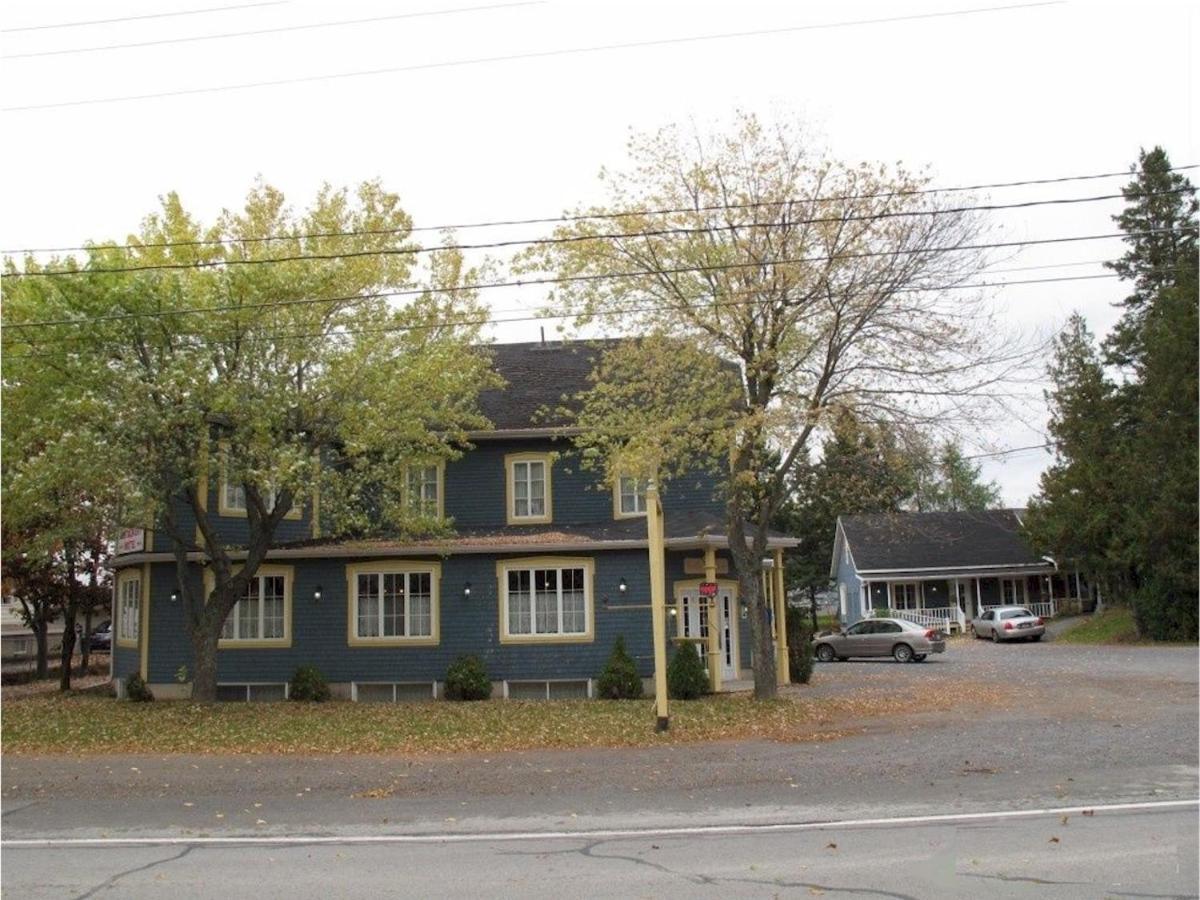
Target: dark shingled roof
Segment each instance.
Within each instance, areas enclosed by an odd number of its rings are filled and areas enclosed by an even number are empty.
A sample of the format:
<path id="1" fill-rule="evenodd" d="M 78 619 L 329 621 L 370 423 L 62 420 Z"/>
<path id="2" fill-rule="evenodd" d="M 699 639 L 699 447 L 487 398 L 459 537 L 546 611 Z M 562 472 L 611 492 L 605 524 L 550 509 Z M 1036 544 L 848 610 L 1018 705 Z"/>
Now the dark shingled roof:
<path id="1" fill-rule="evenodd" d="M 859 571 L 935 569 L 963 569 L 982 566 L 1023 565 L 1046 565 L 1045 561 L 1032 551 L 1023 538 L 1018 510 L 1007 509 L 969 512 L 939 512 L 850 515 L 839 518 L 845 537 L 849 543 L 855 566 Z"/>
<path id="2" fill-rule="evenodd" d="M 479 400 L 481 410 L 499 431 L 560 426 L 566 424 L 559 410 L 569 399 L 591 387 L 589 376 L 605 350 L 618 343 L 621 339 L 599 339 L 585 341 L 494 344 L 486 348 L 493 358 L 493 368 L 507 383 L 505 388 L 481 392 Z"/>

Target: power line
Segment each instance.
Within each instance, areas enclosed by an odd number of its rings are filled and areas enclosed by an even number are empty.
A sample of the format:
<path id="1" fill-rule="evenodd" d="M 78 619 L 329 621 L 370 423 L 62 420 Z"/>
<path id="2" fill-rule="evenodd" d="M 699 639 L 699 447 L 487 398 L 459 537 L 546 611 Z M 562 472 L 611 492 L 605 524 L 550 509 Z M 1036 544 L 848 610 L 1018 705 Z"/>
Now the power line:
<path id="1" fill-rule="evenodd" d="M 888 198 L 1044 185 L 1130 176 L 1132 172 L 1127 169 L 1111 172 L 934 188 L 928 188 L 860 194 L 818 196 L 807 198 L 729 204 L 619 211 L 559 216 L 500 220 L 413 227 L 404 231 L 408 233 L 456 231 L 498 227 L 552 224 L 681 213 L 694 213 L 816 203 Z M 126 244 L 105 243 L 88 245 L 4 249 L 0 253 L 13 254 L 57 253 L 98 249 L 154 249 L 233 244 L 243 245 L 266 242 L 368 236 L 400 233 L 402 229 L 362 229 L 342 231 L 268 235 L 245 238 L 230 237 Z M 1194 164 L 1173 167 L 1167 171 L 1185 171 L 1200 167 Z"/>
<path id="2" fill-rule="evenodd" d="M 546 0 L 521 0 L 514 2 L 416 12 L 285 26 L 270 28 L 134 42 L 12 54 L 6 54 L 7 59 L 23 59 L 100 52 L 225 39 L 359 25 L 414 18 L 433 17 L 545 4 Z"/>
<path id="3" fill-rule="evenodd" d="M 263 341 L 273 344 L 301 341 L 324 340 L 339 337 L 430 331 L 441 328 L 455 328 L 562 320 L 575 317 L 574 313 L 533 313 L 508 317 L 483 316 L 441 320 L 414 324 L 397 324 L 366 328 L 342 328 L 331 331 L 311 332 L 279 332 L 262 336 Z M 1008 287 L 1044 283 L 1118 278 L 1115 273 L 1100 275 L 1037 279 L 978 284 L 954 285 L 921 288 L 899 289 L 895 293 Z M 220 308 L 209 310 L 183 310 L 170 312 L 136 313 L 97 317 L 85 320 L 67 320 L 51 323 L 25 323 L 31 326 L 35 324 L 91 324 L 108 320 L 124 320 L 148 318 L 166 318 L 185 312 L 215 311 Z M 621 307 L 595 311 L 592 315 L 599 318 L 665 311 L 675 307 L 657 304 Z M 33 347 L 89 340 L 89 335 L 75 334 L 33 339 L 20 337 L 18 346 Z M 697 304 L 702 309 L 718 309 L 751 305 L 751 300 L 723 299 Z M 190 332 L 172 332 L 177 337 L 201 337 L 204 333 Z M 364 297 L 340 298 L 347 300 L 363 300 L 379 298 L 395 294 L 381 294 Z M 28 358 L 45 354 L 14 354 L 5 350 L 5 355 L 17 358 Z M 753 291 L 733 291 L 730 296 L 753 294 Z M 252 309 L 262 305 L 249 305 L 234 309 L 241 311 Z M 324 301 L 304 301 L 309 302 L 332 302 L 339 298 L 328 298 Z M 285 307 L 288 303 L 266 304 Z"/>
<path id="4" fill-rule="evenodd" d="M 541 59 L 624 50 L 708 42 L 802 32 L 945 18 L 1062 5 L 1066 0 L 1039 0 L 1035 2 L 981 8 L 842 21 L 837 22 L 656 39 L 508 54 L 334 73 L 219 85 L 137 94 L 33 104 L 4 108 L 3 112 L 13 112 L 64 108 L 200 95 L 384 75 L 482 65 L 532 59 Z"/>
<path id="5" fill-rule="evenodd" d="M 961 458 L 966 460 L 1006 456 L 1028 451 L 1050 449 L 1055 445 L 1048 443 L 1040 444 L 1006 449 L 998 451 L 988 452 L 962 456 Z"/>
<path id="6" fill-rule="evenodd" d="M 101 19 L 39 25 L 0 29 L 0 33 L 13 33 L 70 28 L 154 19 L 189 16 L 289 4 L 292 0 L 264 0 L 264 2 L 255 2 L 244 4 L 177 11 Z"/>
<path id="7" fill-rule="evenodd" d="M 344 251 L 330 253 L 296 254 L 273 257 L 233 259 L 95 268 L 38 270 L 25 272 L 0 273 L 0 278 L 67 277 L 154 271 L 202 270 L 240 266 L 272 265 L 290 262 L 319 261 L 386 256 L 411 256 L 426 253 L 572 244 L 595 241 L 705 234 L 737 230 L 815 224 L 841 224 L 847 222 L 909 217 L 928 217 L 961 213 L 1069 205 L 1124 198 L 1122 193 L 1078 198 L 1060 198 L 1004 204 L 990 204 L 934 209 L 904 210 L 845 216 L 831 216 L 793 219 L 786 223 L 762 222 L 715 226 L 668 228 L 631 232 L 512 240 L 440 246 Z M 1173 194 L 1189 191 L 1188 187 L 1153 194 Z"/>
<path id="8" fill-rule="evenodd" d="M 7 323 L 0 326 L 5 331 L 39 327 L 91 325 L 104 322 L 167 318 L 198 314 L 250 312 L 265 309 L 335 303 L 353 304 L 387 298 L 468 292 L 487 289 L 598 281 L 610 279 L 682 274 L 692 272 L 724 270 L 763 266 L 763 261 L 756 262 L 654 270 L 487 283 L 470 286 L 439 288 L 421 288 L 331 297 L 204 307 L 186 307 L 175 309 L 110 314 L 78 319 L 39 320 L 29 322 Z M 1064 276 L 1011 281 L 897 288 L 892 293 L 918 293 L 1014 286 L 1018 285 L 1119 278 L 1115 272 L 1095 275 Z M 533 321 L 542 318 L 570 318 L 575 314 L 566 314 L 493 321 L 489 319 L 439 322 L 428 327 L 498 324 L 514 321 Z M 638 311 L 654 311 L 659 308 L 641 310 L 622 307 L 611 310 L 597 312 L 592 315 L 615 315 Z M 795 260 L 773 260 L 769 264 L 788 264 Z M 674 308 L 666 305 L 660 309 Z"/>

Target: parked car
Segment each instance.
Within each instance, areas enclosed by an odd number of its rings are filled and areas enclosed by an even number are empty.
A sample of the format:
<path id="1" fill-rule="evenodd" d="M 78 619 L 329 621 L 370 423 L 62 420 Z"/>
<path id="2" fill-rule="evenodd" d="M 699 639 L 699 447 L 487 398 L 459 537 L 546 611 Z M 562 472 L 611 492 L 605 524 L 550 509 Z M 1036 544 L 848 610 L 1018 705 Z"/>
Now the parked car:
<path id="1" fill-rule="evenodd" d="M 112 631 L 111 622 L 104 622 L 92 632 L 90 643 L 91 650 L 111 650 L 112 640 Z"/>
<path id="2" fill-rule="evenodd" d="M 1044 620 L 1023 607 L 1010 606 L 994 608 L 986 611 L 980 616 L 974 619 L 971 624 L 976 638 L 985 638 L 990 637 L 992 641 L 998 643 L 1005 640 L 1025 640 L 1040 641 L 1045 633 Z"/>
<path id="3" fill-rule="evenodd" d="M 945 652 L 945 636 L 939 631 L 923 627 L 903 619 L 874 618 L 860 621 L 842 630 L 819 635 L 813 639 L 814 656 L 821 662 L 841 661 L 853 657 L 893 657 L 897 662 L 922 661 L 931 653 Z"/>

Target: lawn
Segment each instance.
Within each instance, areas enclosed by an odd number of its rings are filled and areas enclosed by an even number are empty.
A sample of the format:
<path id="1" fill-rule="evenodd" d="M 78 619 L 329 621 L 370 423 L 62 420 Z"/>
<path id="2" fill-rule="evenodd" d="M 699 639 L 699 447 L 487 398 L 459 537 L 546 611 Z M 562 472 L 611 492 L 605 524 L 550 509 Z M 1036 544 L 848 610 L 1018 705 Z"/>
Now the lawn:
<path id="1" fill-rule="evenodd" d="M 1087 644 L 1136 643 L 1142 640 L 1138 635 L 1132 612 L 1128 607 L 1110 607 L 1100 613 L 1089 617 L 1077 625 L 1060 634 L 1055 640 L 1064 643 Z"/>
<path id="2" fill-rule="evenodd" d="M 941 698 L 931 689 L 912 691 L 865 690 L 852 696 L 812 698 L 795 692 L 772 702 L 756 702 L 745 696 L 727 695 L 671 704 L 672 728 L 666 735 L 654 735 L 652 701 L 490 701 L 475 703 L 436 702 L 398 705 L 339 702 L 307 704 L 285 702 L 200 705 L 182 701 L 135 704 L 93 694 L 51 695 L 5 700 L 3 707 L 3 751 L 5 755 L 55 753 L 294 753 L 317 754 L 380 753 L 435 754 L 470 751 L 648 746 L 657 744 L 752 738 L 788 741 L 831 740 L 859 731 L 864 719 L 936 707 Z M 987 703 L 991 688 L 979 686 L 979 702 Z"/>

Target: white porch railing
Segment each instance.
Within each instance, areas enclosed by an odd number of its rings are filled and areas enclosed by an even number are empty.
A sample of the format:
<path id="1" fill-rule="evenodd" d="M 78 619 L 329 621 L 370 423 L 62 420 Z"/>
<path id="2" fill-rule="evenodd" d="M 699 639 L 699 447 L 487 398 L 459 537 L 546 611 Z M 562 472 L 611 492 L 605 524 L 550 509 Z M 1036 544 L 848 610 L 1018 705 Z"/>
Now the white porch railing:
<path id="1" fill-rule="evenodd" d="M 965 629 L 965 614 L 957 607 L 946 607 L 942 608 L 902 609 L 891 608 L 870 610 L 869 617 L 882 617 L 903 619 L 923 627 L 940 629 L 945 633 L 950 633 L 953 627 L 961 631 Z"/>
<path id="2" fill-rule="evenodd" d="M 1003 605 L 1017 605 L 1030 610 L 1035 615 L 1044 618 L 1053 618 L 1056 614 L 1056 600 L 1052 600 L 1032 602 L 1023 604 L 986 604 L 981 607 L 981 613 L 997 608 Z"/>

